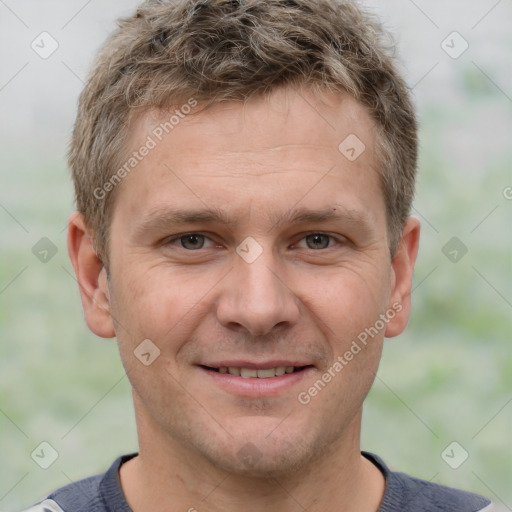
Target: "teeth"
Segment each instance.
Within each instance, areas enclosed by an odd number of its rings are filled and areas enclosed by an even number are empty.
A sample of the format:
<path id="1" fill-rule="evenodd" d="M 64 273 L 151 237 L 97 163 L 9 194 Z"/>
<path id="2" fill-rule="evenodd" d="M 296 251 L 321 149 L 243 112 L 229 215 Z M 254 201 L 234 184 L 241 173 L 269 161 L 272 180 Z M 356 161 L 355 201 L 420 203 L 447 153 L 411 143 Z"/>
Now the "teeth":
<path id="1" fill-rule="evenodd" d="M 281 376 L 285 374 L 290 374 L 295 371 L 295 367 L 291 366 L 287 367 L 282 366 L 280 367 L 265 369 L 246 368 L 232 367 L 219 367 L 218 372 L 224 374 L 228 374 L 236 376 L 240 376 L 244 378 L 262 378 L 262 379 L 275 377 L 277 376 Z"/>
<path id="2" fill-rule="evenodd" d="M 275 369 L 271 368 L 269 369 L 258 369 L 257 372 L 257 377 L 260 378 L 270 378 L 275 376 Z"/>
<path id="3" fill-rule="evenodd" d="M 241 368 L 240 371 L 240 376 L 244 378 L 254 378 L 258 377 L 258 370 L 256 369 L 251 369 Z"/>

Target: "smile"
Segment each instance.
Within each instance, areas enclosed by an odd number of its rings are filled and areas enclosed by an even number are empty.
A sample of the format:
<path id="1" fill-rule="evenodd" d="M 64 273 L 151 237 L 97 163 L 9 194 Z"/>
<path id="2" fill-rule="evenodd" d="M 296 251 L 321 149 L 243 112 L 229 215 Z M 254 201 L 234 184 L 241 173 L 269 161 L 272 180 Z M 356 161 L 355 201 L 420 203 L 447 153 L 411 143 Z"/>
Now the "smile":
<path id="1" fill-rule="evenodd" d="M 227 361 L 219 364 L 211 363 L 197 366 L 210 382 L 231 394 L 247 397 L 264 397 L 279 396 L 284 392 L 298 386 L 300 382 L 310 374 L 311 379 L 316 370 L 313 365 L 288 361 L 279 361 L 257 364 L 239 361 L 232 361 L 229 365 Z"/>
<path id="2" fill-rule="evenodd" d="M 238 376 L 248 379 L 255 378 L 264 379 L 282 376 L 286 374 L 290 374 L 304 370 L 306 366 L 297 367 L 293 366 L 280 366 L 272 368 L 251 368 L 227 366 L 222 366 L 217 368 L 213 367 L 203 366 L 203 368 L 223 374 Z"/>

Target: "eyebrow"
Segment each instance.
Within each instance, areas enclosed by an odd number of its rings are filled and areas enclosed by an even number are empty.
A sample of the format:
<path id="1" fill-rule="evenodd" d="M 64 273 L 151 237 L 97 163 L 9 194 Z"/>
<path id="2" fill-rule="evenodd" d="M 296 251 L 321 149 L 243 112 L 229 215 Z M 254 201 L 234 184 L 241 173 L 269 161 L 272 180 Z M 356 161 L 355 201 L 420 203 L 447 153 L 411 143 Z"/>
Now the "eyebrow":
<path id="1" fill-rule="evenodd" d="M 172 226 L 187 224 L 218 224 L 232 229 L 241 222 L 240 216 L 230 217 L 223 211 L 217 208 L 189 209 L 160 208 L 151 211 L 143 217 L 134 230 L 136 237 L 152 232 L 167 230 Z M 285 213 L 277 214 L 267 212 L 266 216 L 271 226 L 270 230 L 286 225 L 305 223 L 318 223 L 336 221 L 355 225 L 360 229 L 369 231 L 372 224 L 366 212 L 347 208 L 337 204 L 327 208 L 316 210 L 303 207 L 299 208 L 294 208 Z"/>

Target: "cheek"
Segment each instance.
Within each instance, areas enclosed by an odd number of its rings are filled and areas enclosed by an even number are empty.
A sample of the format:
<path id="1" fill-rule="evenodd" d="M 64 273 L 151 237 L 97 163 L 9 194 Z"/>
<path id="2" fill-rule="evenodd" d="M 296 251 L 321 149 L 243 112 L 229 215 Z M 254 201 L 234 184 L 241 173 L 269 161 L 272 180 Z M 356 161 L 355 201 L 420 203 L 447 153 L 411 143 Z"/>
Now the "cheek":
<path id="1" fill-rule="evenodd" d="M 332 333 L 327 338 L 332 338 L 333 331 L 337 339 L 344 340 L 357 336 L 361 331 L 374 324 L 379 315 L 384 312 L 388 304 L 389 294 L 388 276 L 385 270 L 376 265 L 357 266 L 353 265 L 341 268 L 327 276 L 323 276 L 307 280 L 302 275 L 302 280 L 308 283 L 303 295 L 303 302 L 314 315 L 320 319 L 320 325 L 324 324 Z"/>
<path id="2" fill-rule="evenodd" d="M 216 284 L 220 279 L 217 273 L 207 272 L 198 273 L 184 269 L 177 271 L 163 265 L 145 268 L 139 263 L 133 263 L 134 272 L 130 272 L 128 265 L 122 277 L 118 277 L 112 290 L 113 302 L 113 314 L 117 322 L 116 330 L 124 345 L 140 343 L 143 339 L 149 338 L 162 348 L 169 345 L 169 339 L 180 339 L 196 326 L 198 315 L 202 315 L 209 302 L 210 296 L 214 293 Z"/>
<path id="3" fill-rule="evenodd" d="M 117 267 L 123 269 L 122 275 L 112 275 L 112 312 L 115 317 L 117 335 L 122 345 L 132 348 L 147 338 L 152 340 L 161 348 L 168 347 L 177 352 L 205 316 L 213 311 L 223 277 L 229 270 L 225 267 L 202 269 L 184 266 L 178 270 L 166 264 L 144 265 L 139 257 L 123 263 Z M 334 332 L 337 339 L 346 340 L 355 336 L 363 329 L 371 325 L 386 306 L 389 276 L 385 269 L 374 260 L 346 262 L 338 268 L 329 270 L 325 268 L 289 269 L 285 281 L 289 281 L 290 299 L 292 293 L 300 299 L 305 309 L 305 314 L 329 339 L 333 337 L 329 332 Z"/>

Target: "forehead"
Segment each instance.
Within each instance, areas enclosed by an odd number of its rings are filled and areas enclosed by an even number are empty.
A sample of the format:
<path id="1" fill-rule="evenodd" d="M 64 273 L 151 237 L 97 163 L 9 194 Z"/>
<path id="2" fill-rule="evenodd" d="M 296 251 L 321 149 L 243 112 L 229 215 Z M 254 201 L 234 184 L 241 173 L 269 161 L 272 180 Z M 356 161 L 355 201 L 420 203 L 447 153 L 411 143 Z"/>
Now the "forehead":
<path id="1" fill-rule="evenodd" d="M 351 134 L 368 143 L 367 148 L 371 151 L 375 128 L 366 108 L 347 94 L 326 92 L 314 94 L 311 90 L 284 88 L 275 89 L 271 94 L 242 101 L 219 102 L 205 107 L 191 98 L 175 105 L 167 111 L 151 110 L 136 118 L 132 124 L 130 142 L 132 146 L 145 135 L 152 135 L 159 143 L 174 140 L 176 144 L 186 143 L 186 147 L 196 147 L 198 142 L 202 150 L 225 148 L 233 152 L 272 149 L 288 146 L 292 149 L 299 150 L 305 147 L 315 147 L 336 154 L 341 141 Z M 200 131 L 200 137 L 193 136 Z M 192 101 L 196 106 L 190 107 Z"/>
<path id="2" fill-rule="evenodd" d="M 384 206 L 375 156 L 375 127 L 366 109 L 347 94 L 326 94 L 319 97 L 308 91 L 280 89 L 267 96 L 243 102 L 229 102 L 214 104 L 206 109 L 180 109 L 179 104 L 168 111 L 149 111 L 135 120 L 131 127 L 129 142 L 130 150 L 135 151 L 150 140 L 152 148 L 122 183 L 120 206 L 124 213 L 139 216 L 144 212 L 180 206 L 185 202 L 196 209 L 203 207 L 235 210 L 239 218 L 249 211 L 260 211 L 265 219 L 275 219 L 279 211 L 286 212 L 290 206 L 307 206 L 312 209 L 326 207 L 330 202 L 350 211 L 371 210 L 368 200 L 378 207 Z"/>

